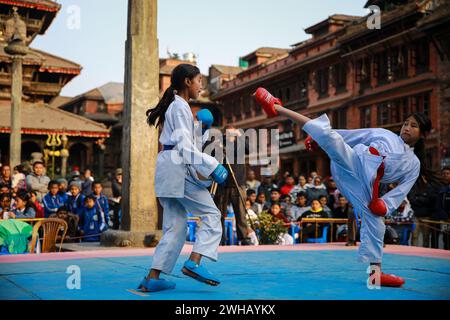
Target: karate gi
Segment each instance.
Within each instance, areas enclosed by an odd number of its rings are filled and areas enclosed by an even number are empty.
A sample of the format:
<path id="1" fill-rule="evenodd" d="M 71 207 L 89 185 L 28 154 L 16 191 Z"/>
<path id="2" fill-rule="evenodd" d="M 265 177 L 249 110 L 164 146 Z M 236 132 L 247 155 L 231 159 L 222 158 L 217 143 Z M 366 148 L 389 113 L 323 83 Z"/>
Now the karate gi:
<path id="1" fill-rule="evenodd" d="M 201 136 L 201 128 L 195 125 L 191 110 L 187 102 L 177 94 L 165 114 L 164 126 L 159 140 L 162 145 L 173 146 L 173 149 L 162 151 L 158 154 L 155 177 L 155 191 L 163 210 L 163 235 L 155 251 L 152 268 L 167 274 L 171 273 L 186 239 L 187 227 L 187 214 L 189 213 L 201 219 L 201 223 L 196 235 L 196 241 L 192 250 L 216 262 L 218 256 L 217 251 L 222 235 L 221 218 L 220 213 L 213 200 L 207 188 L 213 182 L 209 180 L 200 180 L 197 173 L 204 177 L 209 177 L 220 163 L 214 158 L 200 151 L 206 136 Z M 200 131 L 200 139 L 194 133 Z"/>
<path id="2" fill-rule="evenodd" d="M 384 173 L 380 183 L 392 183 L 397 182 L 398 186 L 381 197 L 387 206 L 387 216 L 398 208 L 414 184 L 419 175 L 420 169 L 420 163 L 412 148 L 405 144 L 401 137 L 388 130 L 379 128 L 373 129 L 341 130 L 332 130 L 326 113 L 318 118 L 308 121 L 302 129 L 311 136 L 329 156 L 331 160 L 331 172 L 339 190 L 352 204 L 355 210 L 362 220 L 360 233 L 361 243 L 358 254 L 358 261 L 369 263 L 381 263 L 385 226 L 383 218 L 372 214 L 368 206 L 372 198 L 372 188 L 377 174 L 377 170 L 383 161 L 385 166 Z M 369 153 L 369 147 L 375 148 L 380 154 L 379 156 Z"/>

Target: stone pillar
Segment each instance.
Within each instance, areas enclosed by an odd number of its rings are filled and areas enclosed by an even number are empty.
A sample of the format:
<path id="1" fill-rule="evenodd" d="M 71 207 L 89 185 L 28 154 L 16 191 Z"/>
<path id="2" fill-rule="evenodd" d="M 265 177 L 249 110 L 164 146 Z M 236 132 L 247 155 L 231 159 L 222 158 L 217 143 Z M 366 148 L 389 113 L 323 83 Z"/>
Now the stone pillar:
<path id="1" fill-rule="evenodd" d="M 14 56 L 12 66 L 12 75 L 11 98 L 11 123 L 10 146 L 10 166 L 13 167 L 21 163 L 21 119 L 22 89 L 23 85 L 22 78 L 22 62 L 23 60 L 21 56 Z"/>
<path id="2" fill-rule="evenodd" d="M 117 231 L 112 230 L 102 234 L 102 243 L 106 245 L 133 246 L 149 246 L 153 240 L 157 226 L 157 204 L 154 189 L 154 174 L 158 149 L 158 133 L 156 129 L 147 125 L 146 120 L 146 111 L 157 104 L 159 97 L 159 57 L 157 35 L 157 0 L 128 0 L 128 28 L 126 46 L 125 69 L 125 85 L 124 89 L 125 101 L 123 119 L 124 123 L 122 141 L 122 159 L 123 177 L 122 200 L 122 215 L 121 230 Z"/>

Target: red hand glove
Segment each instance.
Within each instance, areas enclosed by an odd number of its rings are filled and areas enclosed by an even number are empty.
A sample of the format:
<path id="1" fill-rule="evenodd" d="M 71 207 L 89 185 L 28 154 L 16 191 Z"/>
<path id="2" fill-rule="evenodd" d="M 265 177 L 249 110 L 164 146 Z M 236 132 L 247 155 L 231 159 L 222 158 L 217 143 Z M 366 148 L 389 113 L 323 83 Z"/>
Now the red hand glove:
<path id="1" fill-rule="evenodd" d="M 383 200 L 379 198 L 375 198 L 377 199 L 372 199 L 372 200 L 369 204 L 369 208 L 374 215 L 377 215 L 383 217 L 385 216 L 387 212 L 387 208 Z"/>
<path id="2" fill-rule="evenodd" d="M 278 105 L 282 106 L 282 103 L 280 99 L 273 97 L 266 89 L 259 87 L 254 94 L 257 103 L 262 106 L 263 109 L 269 118 L 277 116 L 278 114 L 274 107 L 274 104 L 278 104 Z"/>
<path id="3" fill-rule="evenodd" d="M 307 151 L 317 151 L 319 148 L 319 146 L 316 141 L 313 140 L 311 136 L 308 135 L 304 142 L 305 146 Z"/>

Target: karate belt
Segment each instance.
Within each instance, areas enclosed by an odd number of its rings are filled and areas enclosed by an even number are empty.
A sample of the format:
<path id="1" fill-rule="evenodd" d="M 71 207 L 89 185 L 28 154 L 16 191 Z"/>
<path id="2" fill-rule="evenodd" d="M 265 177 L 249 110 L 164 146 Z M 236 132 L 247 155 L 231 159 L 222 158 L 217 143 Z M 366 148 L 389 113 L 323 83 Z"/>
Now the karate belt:
<path id="1" fill-rule="evenodd" d="M 165 151 L 172 150 L 174 147 L 174 145 L 163 145 L 163 150 Z"/>

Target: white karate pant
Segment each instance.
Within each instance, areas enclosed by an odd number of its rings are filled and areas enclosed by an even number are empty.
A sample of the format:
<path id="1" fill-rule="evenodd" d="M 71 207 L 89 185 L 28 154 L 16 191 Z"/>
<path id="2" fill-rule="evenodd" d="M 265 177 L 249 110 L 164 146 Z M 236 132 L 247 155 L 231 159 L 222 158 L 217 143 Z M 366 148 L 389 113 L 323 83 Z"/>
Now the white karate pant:
<path id="1" fill-rule="evenodd" d="M 331 128 L 328 118 L 322 116 L 316 119 L 308 121 L 303 128 L 320 146 L 328 155 L 331 160 L 331 169 L 332 175 L 340 192 L 347 198 L 361 218 L 360 238 L 361 242 L 358 253 L 358 261 L 368 263 L 381 263 L 383 252 L 383 243 L 385 231 L 384 219 L 371 213 L 368 205 L 372 198 L 372 188 L 378 166 L 380 162 L 377 156 L 371 155 L 368 150 L 368 146 L 360 145 L 351 148 L 338 133 Z"/>
<path id="2" fill-rule="evenodd" d="M 209 192 L 205 187 L 198 184 L 188 175 L 185 180 L 185 198 L 158 198 L 163 209 L 163 235 L 158 245 L 157 245 L 153 259 L 152 269 L 161 270 L 163 273 L 170 274 L 175 266 L 178 257 L 186 240 L 187 228 L 187 213 L 191 213 L 196 217 L 200 217 L 201 223 L 196 233 L 196 241 L 192 251 L 217 262 L 218 257 L 217 249 L 220 244 L 222 234 L 221 217 L 220 212 L 216 206 Z"/>

